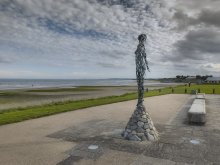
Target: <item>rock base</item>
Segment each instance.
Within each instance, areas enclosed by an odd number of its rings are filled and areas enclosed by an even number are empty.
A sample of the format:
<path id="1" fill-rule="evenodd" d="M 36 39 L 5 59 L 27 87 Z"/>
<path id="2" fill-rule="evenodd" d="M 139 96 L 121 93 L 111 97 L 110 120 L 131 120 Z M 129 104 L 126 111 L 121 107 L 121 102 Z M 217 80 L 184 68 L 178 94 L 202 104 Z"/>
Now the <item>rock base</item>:
<path id="1" fill-rule="evenodd" d="M 144 140 L 154 141 L 158 140 L 158 133 L 155 127 L 154 126 L 152 121 L 144 105 L 140 105 L 142 106 L 137 106 L 126 127 L 122 135 L 125 139 L 135 141 L 146 141 Z"/>

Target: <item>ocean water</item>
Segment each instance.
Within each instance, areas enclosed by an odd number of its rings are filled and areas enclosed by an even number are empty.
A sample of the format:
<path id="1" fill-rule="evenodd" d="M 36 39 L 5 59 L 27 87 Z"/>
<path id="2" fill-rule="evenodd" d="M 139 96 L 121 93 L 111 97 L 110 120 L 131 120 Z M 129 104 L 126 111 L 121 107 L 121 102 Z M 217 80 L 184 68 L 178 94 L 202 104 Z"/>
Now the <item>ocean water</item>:
<path id="1" fill-rule="evenodd" d="M 115 86 L 130 85 L 134 85 L 136 84 L 136 80 L 120 79 L 0 79 L 0 90 L 3 89 L 17 89 L 36 88 L 56 87 L 67 87 L 86 86 Z"/>
<path id="2" fill-rule="evenodd" d="M 38 88 L 57 87 L 68 87 L 87 86 L 133 86 L 137 85 L 136 82 L 136 80 L 128 79 L 0 79 L 0 90 L 9 89 L 21 89 Z M 145 85 L 152 85 L 159 86 L 162 84 L 154 81 L 145 80 Z"/>

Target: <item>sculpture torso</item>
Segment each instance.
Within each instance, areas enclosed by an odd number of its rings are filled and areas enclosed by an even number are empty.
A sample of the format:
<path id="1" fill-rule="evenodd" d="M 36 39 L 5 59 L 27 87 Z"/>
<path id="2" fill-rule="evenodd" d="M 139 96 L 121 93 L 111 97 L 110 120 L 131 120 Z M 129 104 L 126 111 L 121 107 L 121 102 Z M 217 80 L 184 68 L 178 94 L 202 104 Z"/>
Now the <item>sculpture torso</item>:
<path id="1" fill-rule="evenodd" d="M 146 65 L 145 60 L 146 56 L 144 44 L 143 43 L 139 43 L 137 47 L 137 50 L 135 51 L 136 57 L 136 75 L 137 77 L 137 72 L 141 72 L 139 73 L 144 75 L 146 70 Z"/>
<path id="2" fill-rule="evenodd" d="M 136 59 L 136 73 L 138 89 L 138 101 L 137 106 L 142 106 L 144 99 L 143 100 L 144 96 L 144 77 L 146 69 L 147 64 L 146 57 L 144 42 L 145 41 L 138 43 L 137 50 L 135 51 Z"/>

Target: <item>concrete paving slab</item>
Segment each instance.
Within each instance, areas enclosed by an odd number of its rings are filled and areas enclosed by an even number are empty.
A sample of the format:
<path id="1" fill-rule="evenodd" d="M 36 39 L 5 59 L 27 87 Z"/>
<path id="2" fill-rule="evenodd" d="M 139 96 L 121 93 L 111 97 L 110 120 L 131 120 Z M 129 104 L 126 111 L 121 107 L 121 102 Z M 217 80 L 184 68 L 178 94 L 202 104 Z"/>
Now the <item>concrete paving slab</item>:
<path id="1" fill-rule="evenodd" d="M 160 133 L 160 140 L 154 143 L 148 142 L 131 142 L 121 138 L 120 133 L 126 124 L 134 109 L 137 100 L 96 107 L 86 109 L 27 121 L 19 123 L 2 126 L 0 128 L 0 164 L 38 164 L 57 164 L 61 165 L 94 164 L 135 164 L 166 163 L 179 165 L 184 164 L 218 164 L 220 161 L 218 155 L 220 151 L 220 122 L 219 122 L 220 96 L 207 95 L 207 125 L 203 126 L 190 126 L 186 123 L 188 111 L 193 98 L 189 95 L 165 95 L 146 99 L 145 104 L 149 111 L 157 129 Z M 98 150 L 91 150 L 87 148 L 91 145 L 98 145 Z M 192 144 L 192 140 L 199 141 L 199 144 Z"/>

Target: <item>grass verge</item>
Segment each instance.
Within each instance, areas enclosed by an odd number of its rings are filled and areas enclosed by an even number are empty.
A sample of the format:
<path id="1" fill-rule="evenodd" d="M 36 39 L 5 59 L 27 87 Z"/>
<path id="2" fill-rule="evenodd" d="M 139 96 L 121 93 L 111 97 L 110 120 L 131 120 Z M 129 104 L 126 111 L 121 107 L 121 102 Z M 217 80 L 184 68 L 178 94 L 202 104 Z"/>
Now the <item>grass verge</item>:
<path id="1" fill-rule="evenodd" d="M 111 96 L 94 99 L 83 100 L 62 102 L 54 103 L 46 105 L 30 107 L 22 108 L 12 109 L 5 111 L 1 111 L 0 114 L 0 125 L 8 124 L 11 123 L 18 122 L 30 119 L 37 118 L 54 114 L 80 109 L 107 104 L 120 102 L 124 101 L 133 100 L 137 98 L 137 93 L 128 93 L 123 95 L 117 96 Z M 220 85 L 193 85 L 190 87 L 182 86 L 178 86 L 174 88 L 169 87 L 157 90 L 152 90 L 148 92 L 145 93 L 145 97 L 148 97 L 161 95 L 173 93 L 191 93 L 192 90 L 200 90 L 200 92 L 206 93 L 208 94 L 213 93 L 213 89 L 215 89 L 215 94 L 220 94 Z"/>

